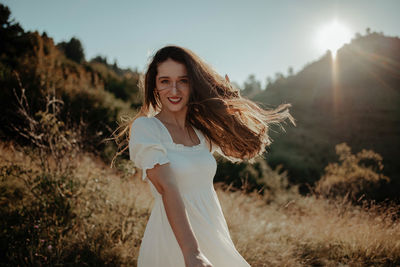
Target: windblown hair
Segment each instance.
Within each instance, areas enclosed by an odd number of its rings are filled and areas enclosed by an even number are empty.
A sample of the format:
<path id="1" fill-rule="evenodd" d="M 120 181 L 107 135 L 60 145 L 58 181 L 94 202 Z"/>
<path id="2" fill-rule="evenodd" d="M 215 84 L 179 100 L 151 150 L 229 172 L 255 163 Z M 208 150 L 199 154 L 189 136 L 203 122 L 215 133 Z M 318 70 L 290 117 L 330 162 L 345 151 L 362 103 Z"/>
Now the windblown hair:
<path id="1" fill-rule="evenodd" d="M 137 118 L 143 116 L 153 116 L 161 110 L 159 96 L 155 93 L 157 69 L 159 64 L 169 59 L 185 65 L 188 75 L 190 87 L 190 94 L 186 122 L 200 130 L 208 140 L 218 146 L 226 158 L 233 162 L 248 160 L 252 163 L 256 156 L 261 155 L 272 142 L 268 134 L 269 124 L 279 124 L 287 118 L 296 126 L 294 119 L 287 110 L 292 104 L 282 104 L 275 109 L 269 110 L 264 109 L 254 102 L 246 98 L 241 97 L 240 92 L 231 85 L 228 76 L 222 77 L 209 65 L 189 49 L 177 46 L 166 46 L 157 51 L 149 63 L 146 74 L 140 78 L 139 87 L 144 96 L 142 107 L 135 117 L 124 122 L 114 133 L 119 149 L 117 156 L 127 149 L 131 124 Z"/>

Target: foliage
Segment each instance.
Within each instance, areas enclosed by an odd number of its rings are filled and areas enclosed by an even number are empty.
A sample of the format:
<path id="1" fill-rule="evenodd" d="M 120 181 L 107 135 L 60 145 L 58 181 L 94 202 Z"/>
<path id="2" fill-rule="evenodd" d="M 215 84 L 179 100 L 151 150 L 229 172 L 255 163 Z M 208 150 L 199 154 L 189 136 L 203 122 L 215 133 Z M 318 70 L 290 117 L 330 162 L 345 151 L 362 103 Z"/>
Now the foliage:
<path id="1" fill-rule="evenodd" d="M 140 101 L 137 85 L 139 74 L 126 69 L 117 75 L 116 71 L 122 71 L 116 66 L 106 66 L 100 71 L 96 63 L 84 63 L 80 64 L 66 57 L 54 44 L 53 40 L 44 33 L 42 37 L 37 33 L 25 33 L 20 29 L 15 28 L 13 23 L 9 22 L 4 24 L 0 32 L 6 53 L 0 55 L 0 87 L 5 89 L 0 91 L 0 104 L 3 109 L 3 115 L 0 119 L 0 136 L 6 140 L 13 140 L 22 144 L 26 144 L 10 125 L 18 125 L 21 121 L 15 110 L 17 105 L 13 90 L 24 84 L 25 91 L 32 113 L 35 114 L 41 107 L 45 101 L 46 96 L 50 93 L 64 102 L 60 116 L 60 120 L 66 123 L 73 121 L 86 126 L 82 128 L 85 149 L 99 153 L 107 159 L 116 148 L 110 143 L 101 142 L 110 135 L 117 126 L 117 122 L 121 116 L 135 113 L 135 109 Z M 1 21 L 9 21 L 9 13 L 5 12 Z"/>
<path id="2" fill-rule="evenodd" d="M 298 122 L 298 127 L 288 130 L 284 135 L 271 133 L 274 141 L 268 162 L 273 167 L 283 163 L 288 170 L 291 181 L 300 184 L 315 184 L 323 174 L 325 166 L 336 159 L 335 145 L 345 140 L 354 150 L 360 151 L 364 148 L 373 150 L 382 156 L 385 167 L 383 174 L 391 178 L 390 184 L 375 189 L 380 190 L 377 201 L 382 201 L 386 198 L 395 199 L 400 203 L 400 165 L 398 161 L 400 154 L 400 145 L 399 130 L 400 116 L 399 107 L 400 96 L 395 88 L 399 88 L 400 80 L 399 66 L 400 62 L 400 39 L 395 36 L 387 36 L 369 30 L 359 35 L 339 49 L 335 60 L 328 54 L 323 55 L 318 59 L 306 65 L 300 70 L 279 80 L 279 74 L 268 82 L 268 88 L 250 99 L 263 103 L 266 107 L 275 106 L 284 102 L 291 103 L 293 107 L 291 113 Z M 304 186 L 304 193 L 309 193 L 308 189 Z"/>
<path id="3" fill-rule="evenodd" d="M 217 158 L 218 168 L 214 180 L 215 183 L 222 183 L 221 187 L 232 191 L 241 190 L 248 193 L 253 192 L 257 192 L 257 194 L 263 195 L 266 202 L 268 203 L 273 202 L 277 202 L 281 203 L 292 199 L 298 196 L 298 187 L 289 183 L 288 179 L 287 172 L 280 172 L 284 166 L 280 165 L 273 171 L 263 158 L 257 158 L 253 164 L 248 164 L 244 162 L 240 163 L 233 163 L 218 155 Z"/>
<path id="4" fill-rule="evenodd" d="M 8 7 L 0 4 L 0 40 L 2 40 L 0 43 L 0 50 L 2 54 L 14 53 L 15 49 L 14 44 L 17 44 L 19 38 L 24 32 L 21 26 L 17 23 L 10 19 L 10 15 L 11 13 Z M 11 45 L 10 42 L 14 42 Z"/>
<path id="5" fill-rule="evenodd" d="M 362 197 L 369 199 L 373 199 L 373 196 L 379 186 L 385 182 L 389 182 L 389 178 L 380 173 L 383 170 L 382 157 L 378 154 L 371 150 L 363 150 L 355 155 L 352 154 L 349 146 L 345 143 L 341 143 L 336 146 L 336 152 L 339 157 L 340 163 L 330 163 L 325 169 L 325 173 L 317 183 L 315 192 L 326 197 L 342 197 L 349 196 L 352 201 L 356 202 Z"/>
<path id="6" fill-rule="evenodd" d="M 14 266 L 23 265 L 72 265 L 106 266 L 135 265 L 140 244 L 151 207 L 150 191 L 147 184 L 142 182 L 138 172 L 132 180 L 133 167 L 130 161 L 120 160 L 116 170 L 111 170 L 92 155 L 85 157 L 80 149 L 82 141 L 79 137 L 85 129 L 84 125 L 71 125 L 61 119 L 65 103 L 51 93 L 47 95 L 38 110 L 31 110 L 24 88 L 20 86 L 21 91 L 14 90 L 20 123 L 15 125 L 16 130 L 33 148 L 7 150 L 0 146 L 0 226 L 3 230 L 0 234 L 2 264 Z M 330 203 L 322 198 L 302 197 L 289 184 L 285 173 L 280 173 L 280 167 L 273 172 L 262 159 L 253 166 L 237 165 L 235 169 L 230 166 L 220 165 L 225 175 L 217 179 L 238 176 L 254 182 L 254 190 L 257 183 L 263 183 L 264 195 L 253 192 L 248 195 L 248 190 L 223 190 L 216 184 L 216 188 L 235 245 L 252 266 L 265 266 L 354 265 L 395 265 L 400 263 L 398 243 L 398 212 L 394 207 L 383 212 L 351 206 L 341 203 Z M 238 187 L 246 188 L 246 181 Z"/>
<path id="7" fill-rule="evenodd" d="M 0 210 L 1 216 L 0 222 L 2 230 L 1 235 L 1 240 L 7 240 L 7 242 L 1 242 L 2 259 L 3 263 L 14 265 L 42 265 L 51 262 L 57 263 L 58 252 L 54 251 L 57 246 L 61 236 L 67 232 L 73 227 L 75 215 L 71 208 L 71 200 L 79 183 L 69 175 L 62 176 L 58 176 L 53 172 L 49 173 L 43 170 L 37 170 L 27 169 L 18 164 L 8 162 L 0 167 L 1 197 L 3 200 Z M 22 179 L 23 184 L 19 184 Z"/>
<path id="8" fill-rule="evenodd" d="M 1 209 L 1 221 L 2 235 L 1 240 L 7 240 L 7 243 L 1 243 L 2 259 L 10 265 L 44 265 L 50 262 L 57 263 L 58 256 L 55 250 L 61 237 L 73 227 L 75 215 L 71 207 L 72 199 L 80 182 L 74 178 L 72 171 L 75 163 L 73 159 L 79 150 L 79 132 L 74 131 L 59 119 L 60 110 L 63 102 L 53 96 L 47 96 L 45 108 L 32 115 L 25 93 L 25 89 L 21 87 L 21 93 L 14 92 L 18 105 L 16 112 L 20 117 L 21 123 L 13 126 L 16 132 L 30 143 L 30 147 L 25 147 L 25 153 L 29 154 L 31 162 L 26 165 L 3 159 L 0 169 L 1 190 L 1 197 L 3 201 Z M 37 165 L 38 169 L 33 169 L 30 165 Z"/>
<path id="9" fill-rule="evenodd" d="M 59 49 L 63 51 L 66 57 L 78 63 L 81 63 L 85 61 L 85 57 L 83 47 L 79 39 L 72 37 L 69 42 L 60 42 L 57 46 Z"/>
<path id="10" fill-rule="evenodd" d="M 91 59 L 91 62 L 103 63 L 102 64 L 106 65 L 108 64 L 107 59 L 108 58 L 104 56 L 104 57 L 100 55 L 97 56 Z"/>
<path id="11" fill-rule="evenodd" d="M 102 253 L 109 240 L 104 240 L 105 236 L 96 234 L 87 229 L 86 233 L 91 233 L 86 243 L 78 242 L 70 236 L 75 236 L 77 226 L 81 224 L 83 216 L 75 208 L 80 202 L 82 190 L 89 181 L 78 178 L 76 173 L 79 163 L 78 158 L 82 152 L 82 129 L 83 125 L 69 124 L 60 120 L 64 102 L 53 95 L 47 95 L 43 109 L 32 113 L 25 93 L 25 89 L 21 87 L 21 92 L 14 91 L 18 106 L 16 110 L 21 122 L 13 127 L 16 133 L 29 142 L 29 146 L 21 147 L 17 146 L 25 155 L 23 160 L 15 160 L 12 153 L 8 153 L 11 157 L 2 157 L 0 168 L 0 197 L 1 201 L 0 216 L 0 226 L 2 230 L 0 234 L 0 250 L 3 264 L 15 266 L 20 265 L 40 266 L 47 265 L 81 264 L 94 266 L 119 265 L 119 259 L 115 254 L 110 252 Z M 95 247 L 90 243 L 95 241 L 101 243 Z M 16 151 L 12 145 L 15 154 L 22 153 Z"/>
<path id="12" fill-rule="evenodd" d="M 120 69 L 115 63 L 111 65 L 107 63 L 107 59 L 100 56 L 97 56 L 90 61 L 89 66 L 94 70 L 98 72 L 101 79 L 104 80 L 104 89 L 110 92 L 120 99 L 131 104 L 132 107 L 136 108 L 141 105 L 141 100 L 139 96 L 139 88 L 138 86 L 140 73 L 127 70 Z"/>
<path id="13" fill-rule="evenodd" d="M 244 83 L 243 88 L 241 91 L 241 94 L 249 98 L 252 97 L 261 92 L 261 83 L 257 80 L 256 79 L 254 74 L 251 74 Z"/>

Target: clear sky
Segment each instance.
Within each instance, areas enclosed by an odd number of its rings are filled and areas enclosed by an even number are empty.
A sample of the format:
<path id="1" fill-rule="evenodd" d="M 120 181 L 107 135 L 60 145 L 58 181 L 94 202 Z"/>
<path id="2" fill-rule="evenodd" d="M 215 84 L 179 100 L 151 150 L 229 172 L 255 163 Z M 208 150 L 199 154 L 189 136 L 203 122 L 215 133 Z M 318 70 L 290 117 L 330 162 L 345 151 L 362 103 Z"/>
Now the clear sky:
<path id="1" fill-rule="evenodd" d="M 78 37 L 83 44 L 87 61 L 97 55 L 106 56 L 111 64 L 115 59 L 120 67 L 144 70 L 150 56 L 158 49 L 168 44 L 175 44 L 189 48 L 213 66 L 221 75 L 228 74 L 232 81 L 242 84 L 251 73 L 265 86 L 266 76 L 274 78 L 276 71 L 286 75 L 289 65 L 297 72 L 308 63 L 316 60 L 323 55 L 327 48 L 316 45 L 316 37 L 322 26 L 335 19 L 348 29 L 352 38 L 356 32 L 364 34 L 367 27 L 390 36 L 400 36 L 400 0 L 345 0 L 339 1 L 301 0 L 258 1 L 230 0 L 223 1 L 213 0 L 182 1 L 172 0 L 168 1 L 104 0 L 0 0 L 11 9 L 12 16 L 25 30 L 45 32 L 57 42 L 67 41 L 72 37 Z"/>

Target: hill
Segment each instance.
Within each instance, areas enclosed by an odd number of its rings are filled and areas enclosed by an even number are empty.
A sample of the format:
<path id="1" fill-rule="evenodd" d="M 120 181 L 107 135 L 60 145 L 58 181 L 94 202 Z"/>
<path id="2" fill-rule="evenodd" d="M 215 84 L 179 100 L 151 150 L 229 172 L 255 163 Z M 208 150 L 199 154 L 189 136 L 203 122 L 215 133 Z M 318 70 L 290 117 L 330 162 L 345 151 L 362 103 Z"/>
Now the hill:
<path id="1" fill-rule="evenodd" d="M 109 137 L 121 116 L 134 114 L 136 109 L 141 103 L 139 95 L 138 81 L 140 73 L 136 70 L 120 69 L 115 62 L 113 66 L 100 56 L 89 61 L 85 60 L 80 41 L 74 38 L 67 42 L 56 44 L 46 33 L 26 32 L 16 23 L 10 20 L 10 12 L 7 7 L 0 5 L 0 19 L 2 26 L 0 30 L 0 87 L 0 105 L 2 109 L 2 115 L 0 119 L 0 138 L 6 140 L 16 140 L 21 143 L 29 144 L 29 138 L 23 138 L 16 132 L 17 128 L 26 128 L 29 122 L 23 119 L 24 115 L 16 112 L 22 104 L 32 116 L 36 116 L 38 112 L 44 108 L 56 113 L 55 104 L 45 107 L 48 98 L 58 100 L 52 102 L 62 105 L 57 107 L 61 110 L 62 121 L 74 128 L 83 130 L 82 136 L 86 139 L 82 142 L 88 150 L 100 154 L 108 160 L 115 150 L 115 145 L 103 143 L 104 138 Z M 26 96 L 23 102 L 18 103 L 15 95 L 21 95 L 23 91 Z"/>
<path id="2" fill-rule="evenodd" d="M 286 134 L 272 135 L 275 142 L 271 147 L 268 162 L 273 166 L 280 162 L 284 162 L 285 167 L 289 169 L 290 177 L 295 177 L 297 183 L 306 183 L 313 184 L 321 176 L 324 166 L 335 159 L 335 145 L 342 142 L 346 142 L 356 151 L 363 149 L 371 149 L 383 156 L 384 173 L 392 179 L 392 184 L 381 189 L 395 198 L 400 187 L 400 166 L 397 161 L 400 155 L 400 38 L 394 37 L 389 37 L 376 33 L 371 33 L 365 36 L 358 36 L 338 50 L 334 61 L 329 51 L 318 60 L 307 65 L 300 71 L 294 75 L 280 79 L 271 84 L 263 91 L 251 98 L 265 106 L 274 105 L 287 102 L 293 105 L 291 111 L 299 126 L 286 129 Z"/>

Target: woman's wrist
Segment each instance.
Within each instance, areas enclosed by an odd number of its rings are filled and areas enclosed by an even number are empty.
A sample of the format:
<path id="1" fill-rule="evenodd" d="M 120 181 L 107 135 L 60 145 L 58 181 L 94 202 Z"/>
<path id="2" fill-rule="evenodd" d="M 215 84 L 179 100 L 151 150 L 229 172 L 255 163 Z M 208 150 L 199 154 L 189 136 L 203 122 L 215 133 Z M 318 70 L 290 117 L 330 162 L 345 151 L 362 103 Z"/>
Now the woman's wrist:
<path id="1" fill-rule="evenodd" d="M 200 254 L 200 250 L 198 246 L 196 247 L 190 247 L 182 249 L 183 255 L 186 257 L 190 255 L 195 255 Z"/>

